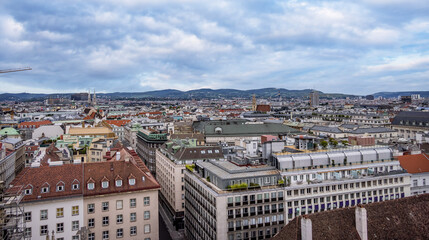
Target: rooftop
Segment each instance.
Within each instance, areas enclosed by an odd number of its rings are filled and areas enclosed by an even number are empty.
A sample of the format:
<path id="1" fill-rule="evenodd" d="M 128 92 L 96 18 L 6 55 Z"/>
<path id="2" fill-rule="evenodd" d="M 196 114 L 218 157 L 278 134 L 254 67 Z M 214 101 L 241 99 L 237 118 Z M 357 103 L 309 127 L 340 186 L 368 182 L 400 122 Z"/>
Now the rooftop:
<path id="1" fill-rule="evenodd" d="M 362 205 L 367 211 L 368 239 L 429 239 L 429 221 L 427 217 L 429 213 L 429 194 L 424 194 L 405 198 Z M 315 213 L 298 217 L 288 223 L 277 235 L 272 238 L 274 240 L 281 240 L 285 239 L 296 240 L 301 240 L 301 224 L 300 220 L 304 217 L 312 220 L 312 233 L 313 239 L 341 240 L 354 239 L 360 239 L 359 235 L 356 229 L 355 216 L 355 207 L 350 207 L 346 208 L 341 208 L 329 211 Z"/>

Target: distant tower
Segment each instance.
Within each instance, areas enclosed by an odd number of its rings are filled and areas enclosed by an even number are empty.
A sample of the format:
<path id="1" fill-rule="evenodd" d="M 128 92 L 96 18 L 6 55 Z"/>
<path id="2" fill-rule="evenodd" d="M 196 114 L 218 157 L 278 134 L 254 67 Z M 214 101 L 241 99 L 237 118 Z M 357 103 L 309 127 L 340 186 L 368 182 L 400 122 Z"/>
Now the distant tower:
<path id="1" fill-rule="evenodd" d="M 96 95 L 95 90 L 94 88 L 93 101 L 93 105 L 96 105 Z"/>
<path id="2" fill-rule="evenodd" d="M 91 105 L 91 94 L 89 89 L 88 92 L 88 105 Z"/>
<path id="3" fill-rule="evenodd" d="M 319 106 L 319 95 L 317 91 L 315 90 L 313 90 L 310 94 L 310 105 L 311 107 L 315 107 Z"/>
<path id="4" fill-rule="evenodd" d="M 253 95 L 252 100 L 252 111 L 256 111 L 257 107 L 256 101 L 256 97 L 254 93 Z"/>

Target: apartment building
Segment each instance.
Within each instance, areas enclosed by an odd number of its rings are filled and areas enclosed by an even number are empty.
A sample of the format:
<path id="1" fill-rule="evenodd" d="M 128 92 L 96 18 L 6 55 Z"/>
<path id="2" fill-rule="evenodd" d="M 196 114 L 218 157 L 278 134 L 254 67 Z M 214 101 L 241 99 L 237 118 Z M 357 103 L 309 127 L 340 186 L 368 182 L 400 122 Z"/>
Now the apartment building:
<path id="1" fill-rule="evenodd" d="M 414 195 L 429 193 L 429 156 L 424 153 L 419 154 L 399 156 L 397 157 L 402 167 L 407 170 L 407 172 L 411 174 L 411 194 Z"/>
<path id="2" fill-rule="evenodd" d="M 10 184 L 15 177 L 15 164 L 16 152 L 8 150 L 2 142 L 0 142 L 0 181 L 4 182 L 6 186 Z"/>
<path id="3" fill-rule="evenodd" d="M 410 140 L 416 140 L 416 134 L 418 133 L 422 134 L 426 131 L 429 131 L 429 112 L 399 112 L 395 117 L 392 122 L 391 128 L 397 131 L 399 137 L 404 138 Z"/>
<path id="4" fill-rule="evenodd" d="M 24 208 L 24 220 L 26 224 L 25 235 L 32 239 L 43 239 L 50 238 L 64 240 L 73 239 L 81 239 L 82 226 L 88 230 L 86 238 L 90 240 L 101 239 L 134 239 L 155 240 L 159 239 L 158 218 L 158 197 L 159 185 L 144 165 L 138 166 L 134 159 L 107 162 L 64 164 L 60 162 L 43 162 L 35 167 L 25 168 L 12 183 L 13 186 L 23 186 L 25 194 L 21 204 Z"/>
<path id="5" fill-rule="evenodd" d="M 156 177 L 161 187 L 160 196 L 161 203 L 173 220 L 172 224 L 178 229 L 183 229 L 184 207 L 185 203 L 184 194 L 184 172 L 187 164 L 192 164 L 199 161 L 210 160 L 218 160 L 224 158 L 221 147 L 217 146 L 197 146 L 197 139 L 176 139 L 165 143 L 156 152 L 156 159 L 157 163 L 156 168 Z"/>
<path id="6" fill-rule="evenodd" d="M 137 152 L 146 165 L 152 173 L 152 174 L 156 175 L 156 151 L 161 145 L 167 141 L 167 134 L 163 133 L 159 133 L 153 132 L 148 130 L 140 129 L 137 134 Z"/>
<path id="7" fill-rule="evenodd" d="M 73 239 L 79 239 L 79 237 L 75 236 L 77 232 L 84 223 L 82 188 L 82 165 L 76 165 L 68 164 L 60 166 L 46 166 L 35 168 L 25 168 L 12 183 L 13 186 L 22 186 L 24 190 L 25 195 L 21 203 L 24 209 L 24 220 L 26 225 L 25 236 L 30 239 L 46 239 L 47 236 L 54 236 L 54 239 L 64 240 Z"/>
<path id="8" fill-rule="evenodd" d="M 350 123 L 354 123 L 362 125 L 380 126 L 389 126 L 390 124 L 389 116 L 388 115 L 374 114 L 348 114 L 350 117 L 348 122 Z"/>
<path id="9" fill-rule="evenodd" d="M 84 196 L 83 200 L 84 210 L 84 222 L 91 232 L 87 239 L 137 239 L 152 240 L 159 239 L 158 214 L 158 195 L 159 185 L 147 169 L 144 171 L 129 161 L 115 161 L 109 162 L 90 163 L 84 165 Z"/>
<path id="10" fill-rule="evenodd" d="M 403 170 L 397 160 L 393 159 L 392 151 L 385 147 L 354 149 L 332 152 L 322 152 L 294 154 L 274 153 L 272 162 L 273 166 L 245 164 L 239 165 L 228 162 L 208 162 L 196 163 L 195 170 L 185 172 L 185 234 L 190 239 L 268 239 L 277 233 L 284 225 L 297 216 L 360 204 L 402 198 L 410 195 L 410 174 Z"/>

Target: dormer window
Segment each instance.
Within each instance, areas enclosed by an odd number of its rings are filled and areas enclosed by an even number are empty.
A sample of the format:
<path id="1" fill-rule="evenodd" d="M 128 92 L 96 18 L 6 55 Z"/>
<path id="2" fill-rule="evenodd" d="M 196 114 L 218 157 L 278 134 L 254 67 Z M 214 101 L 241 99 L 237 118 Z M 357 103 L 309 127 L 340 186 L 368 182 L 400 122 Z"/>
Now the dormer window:
<path id="1" fill-rule="evenodd" d="M 78 180 L 77 179 L 74 179 L 73 183 L 72 181 L 72 190 L 78 190 L 80 188 L 80 184 Z"/>
<path id="2" fill-rule="evenodd" d="M 41 193 L 48 193 L 49 191 L 49 187 L 42 187 Z"/>
<path id="3" fill-rule="evenodd" d="M 121 187 L 122 185 L 122 181 L 123 180 L 119 179 L 115 181 L 116 185 L 116 187 Z"/>
<path id="4" fill-rule="evenodd" d="M 215 150 L 215 153 L 219 153 L 219 150 Z"/>
<path id="5" fill-rule="evenodd" d="M 88 190 L 93 190 L 95 188 L 95 184 L 93 183 L 89 183 L 87 184 Z"/>
<path id="6" fill-rule="evenodd" d="M 103 181 L 102 184 L 102 188 L 108 188 L 109 186 L 109 182 L 107 181 Z"/>
<path id="7" fill-rule="evenodd" d="M 58 185 L 57 187 L 57 191 L 64 191 L 64 186 L 62 185 Z"/>
<path id="8" fill-rule="evenodd" d="M 130 178 L 129 181 L 129 185 L 135 185 L 136 182 L 134 178 Z"/>
<path id="9" fill-rule="evenodd" d="M 25 189 L 25 195 L 31 195 L 32 193 L 32 189 Z"/>
<path id="10" fill-rule="evenodd" d="M 202 149 L 201 154 L 205 154 L 205 150 L 203 150 Z"/>
<path id="11" fill-rule="evenodd" d="M 212 152 L 212 150 L 208 150 L 208 153 L 211 154 Z"/>
<path id="12" fill-rule="evenodd" d="M 145 176 L 142 176 L 142 180 L 144 183 L 145 179 Z"/>

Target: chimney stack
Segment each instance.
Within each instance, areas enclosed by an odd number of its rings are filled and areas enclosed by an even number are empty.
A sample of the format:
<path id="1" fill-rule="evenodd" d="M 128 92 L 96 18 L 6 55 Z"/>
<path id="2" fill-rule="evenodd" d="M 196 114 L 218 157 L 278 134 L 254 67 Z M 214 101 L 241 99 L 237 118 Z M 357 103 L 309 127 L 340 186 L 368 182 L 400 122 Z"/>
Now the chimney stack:
<path id="1" fill-rule="evenodd" d="M 301 219 L 301 234 L 302 240 L 312 240 L 312 223 L 311 219 L 310 219 L 305 216 L 304 215 Z"/>
<path id="2" fill-rule="evenodd" d="M 355 215 L 356 229 L 361 239 L 362 240 L 368 240 L 367 223 L 367 212 L 365 208 L 360 205 L 358 205 L 355 210 Z"/>

